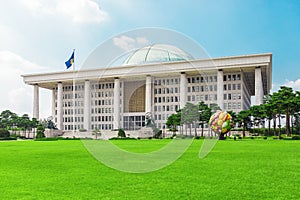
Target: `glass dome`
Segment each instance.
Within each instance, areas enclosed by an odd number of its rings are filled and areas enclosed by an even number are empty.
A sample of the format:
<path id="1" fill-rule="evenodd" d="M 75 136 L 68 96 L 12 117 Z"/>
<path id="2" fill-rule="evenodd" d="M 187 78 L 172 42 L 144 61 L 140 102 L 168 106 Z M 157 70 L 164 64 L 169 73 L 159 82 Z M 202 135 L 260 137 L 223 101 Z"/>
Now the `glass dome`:
<path id="1" fill-rule="evenodd" d="M 193 57 L 184 51 L 176 47 L 171 45 L 161 44 L 153 44 L 155 45 L 148 46 L 137 50 L 128 56 L 128 58 L 124 61 L 123 65 L 132 65 L 150 63 L 170 62 L 186 60 L 191 60 L 194 58 Z"/>

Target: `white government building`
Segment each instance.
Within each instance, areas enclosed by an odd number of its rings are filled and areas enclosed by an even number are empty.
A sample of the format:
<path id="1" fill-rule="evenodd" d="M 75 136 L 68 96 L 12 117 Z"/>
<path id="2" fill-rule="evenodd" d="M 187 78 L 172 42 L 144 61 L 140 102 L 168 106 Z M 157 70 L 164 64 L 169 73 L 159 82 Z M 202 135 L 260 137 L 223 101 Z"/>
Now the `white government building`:
<path id="1" fill-rule="evenodd" d="M 145 125 L 145 114 L 150 112 L 158 128 L 164 128 L 168 116 L 184 106 L 188 102 L 195 104 L 203 100 L 206 104 L 217 103 L 222 110 L 232 110 L 236 112 L 249 108 L 251 104 L 251 96 L 255 96 L 255 104 L 262 104 L 263 96 L 269 93 L 272 85 L 272 54 L 270 53 L 203 59 L 194 59 L 187 53 L 174 46 L 158 44 L 142 48 L 132 53 L 121 66 L 116 66 L 107 68 L 87 69 L 77 71 L 67 70 L 60 72 L 31 74 L 22 76 L 26 84 L 32 85 L 34 89 L 33 110 L 33 117 L 39 118 L 39 88 L 49 89 L 52 93 L 52 116 L 59 129 L 64 131 L 81 129 L 92 130 L 97 128 L 101 130 L 114 130 L 121 128 L 128 130 L 137 130 Z"/>

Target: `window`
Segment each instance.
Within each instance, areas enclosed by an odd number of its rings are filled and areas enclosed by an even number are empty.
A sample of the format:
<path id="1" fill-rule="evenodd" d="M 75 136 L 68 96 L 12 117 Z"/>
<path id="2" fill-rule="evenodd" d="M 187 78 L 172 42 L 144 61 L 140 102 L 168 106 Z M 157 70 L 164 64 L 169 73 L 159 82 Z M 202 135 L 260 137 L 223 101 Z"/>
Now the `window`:
<path id="1" fill-rule="evenodd" d="M 226 77 L 228 76 L 224 75 L 223 77 L 223 81 L 226 81 Z"/>
<path id="2" fill-rule="evenodd" d="M 228 81 L 231 81 L 231 75 L 228 75 Z"/>
<path id="3" fill-rule="evenodd" d="M 228 90 L 231 90 L 231 84 L 228 84 Z"/>
<path id="4" fill-rule="evenodd" d="M 228 94 L 228 100 L 231 100 L 231 94 Z"/>
<path id="5" fill-rule="evenodd" d="M 227 90 L 227 86 L 228 85 L 224 84 L 224 90 Z"/>
<path id="6" fill-rule="evenodd" d="M 224 94 L 223 96 L 224 100 L 227 100 L 227 94 Z"/>

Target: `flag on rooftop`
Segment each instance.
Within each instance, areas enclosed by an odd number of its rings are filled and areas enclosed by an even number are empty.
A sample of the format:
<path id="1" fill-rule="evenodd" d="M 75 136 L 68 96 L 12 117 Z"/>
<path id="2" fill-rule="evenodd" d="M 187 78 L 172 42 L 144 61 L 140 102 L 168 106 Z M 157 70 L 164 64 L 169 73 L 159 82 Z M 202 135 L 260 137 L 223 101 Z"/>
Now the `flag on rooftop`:
<path id="1" fill-rule="evenodd" d="M 71 67 L 73 65 L 74 61 L 74 50 L 71 56 L 68 61 L 65 62 L 65 64 L 67 68 L 67 69 Z"/>

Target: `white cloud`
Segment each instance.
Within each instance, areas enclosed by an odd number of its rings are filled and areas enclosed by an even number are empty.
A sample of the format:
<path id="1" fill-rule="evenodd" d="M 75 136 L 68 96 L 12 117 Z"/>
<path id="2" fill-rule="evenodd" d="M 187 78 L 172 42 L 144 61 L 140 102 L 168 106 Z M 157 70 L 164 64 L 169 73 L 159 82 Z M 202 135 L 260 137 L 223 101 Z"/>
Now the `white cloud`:
<path id="1" fill-rule="evenodd" d="M 287 81 L 283 84 L 286 86 L 293 88 L 293 90 L 298 91 L 300 91 L 300 79 L 298 79 L 294 81 L 286 80 Z"/>
<path id="2" fill-rule="evenodd" d="M 113 38 L 113 41 L 114 45 L 126 51 L 129 51 L 133 49 L 145 46 L 145 45 L 150 43 L 149 42 L 146 37 L 139 37 L 133 38 L 123 35 L 122 36 Z"/>
<path id="3" fill-rule="evenodd" d="M 21 75 L 31 73 L 38 71 L 43 71 L 48 69 L 41 67 L 36 64 L 31 62 L 12 52 L 8 51 L 0 51 L 0 63 L 1 69 L 0 78 L 2 85 L 1 89 L 2 95 L 0 102 L 0 112 L 7 109 L 11 110 L 16 113 L 20 115 L 26 113 L 31 116 L 32 112 L 33 95 L 33 88 L 30 86 L 25 84 L 22 79 Z M 40 107 L 41 113 L 50 113 L 51 106 Z M 40 101 L 40 105 L 47 104 L 49 103 L 41 102 Z M 51 93 L 48 93 L 49 99 Z M 47 94 L 40 94 L 42 95 L 48 95 Z"/>
<path id="4" fill-rule="evenodd" d="M 51 0 L 53 1 L 45 0 L 20 0 L 21 3 L 30 10 L 34 14 L 59 15 L 64 16 L 70 18 L 73 22 L 78 23 L 100 23 L 105 21 L 109 18 L 107 12 L 103 11 L 95 1 L 89 0 Z"/>

